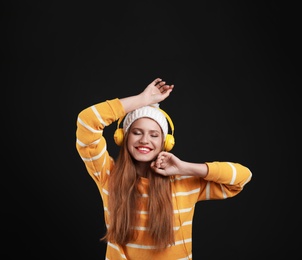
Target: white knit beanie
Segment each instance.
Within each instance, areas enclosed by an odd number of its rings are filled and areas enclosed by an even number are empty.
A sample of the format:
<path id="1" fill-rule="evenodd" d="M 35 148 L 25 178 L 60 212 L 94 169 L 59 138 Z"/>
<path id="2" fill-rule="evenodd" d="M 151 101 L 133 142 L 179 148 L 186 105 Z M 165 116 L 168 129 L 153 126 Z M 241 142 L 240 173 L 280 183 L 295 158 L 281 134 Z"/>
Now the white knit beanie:
<path id="1" fill-rule="evenodd" d="M 165 138 L 168 132 L 168 124 L 167 120 L 165 116 L 158 108 L 159 108 L 159 104 L 157 103 L 149 106 L 145 106 L 130 112 L 126 115 L 124 120 L 123 123 L 123 129 L 124 133 L 126 133 L 131 125 L 134 121 L 140 118 L 146 117 L 150 118 L 154 120 L 158 123 L 162 130 Z"/>

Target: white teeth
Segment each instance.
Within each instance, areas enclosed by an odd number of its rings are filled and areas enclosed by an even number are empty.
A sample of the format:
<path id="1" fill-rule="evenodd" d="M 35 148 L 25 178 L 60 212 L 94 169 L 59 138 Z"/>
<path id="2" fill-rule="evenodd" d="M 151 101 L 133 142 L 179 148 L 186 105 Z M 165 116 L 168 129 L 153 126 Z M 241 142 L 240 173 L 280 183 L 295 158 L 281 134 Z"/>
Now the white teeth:
<path id="1" fill-rule="evenodd" d="M 145 151 L 149 151 L 149 149 L 145 148 L 137 148 L 140 150 Z"/>

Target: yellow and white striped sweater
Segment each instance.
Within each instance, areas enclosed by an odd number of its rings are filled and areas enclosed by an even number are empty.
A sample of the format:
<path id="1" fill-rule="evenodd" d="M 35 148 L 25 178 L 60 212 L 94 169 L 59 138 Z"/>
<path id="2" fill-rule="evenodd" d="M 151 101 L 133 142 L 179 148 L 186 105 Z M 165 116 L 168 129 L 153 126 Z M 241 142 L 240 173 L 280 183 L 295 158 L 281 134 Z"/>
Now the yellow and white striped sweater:
<path id="1" fill-rule="evenodd" d="M 160 252 L 153 250 L 152 242 L 145 227 L 148 220 L 147 204 L 148 198 L 147 192 L 149 183 L 147 178 L 141 178 L 139 189 L 142 195 L 141 200 L 145 203 L 140 203 L 141 207 L 137 210 L 140 212 L 140 220 L 135 228 L 139 230 L 139 235 L 137 240 L 122 247 L 116 244 L 107 243 L 106 259 L 111 260 L 127 259 L 136 260 L 147 260 L 192 259 L 192 221 L 196 202 L 203 200 L 225 199 L 235 196 L 243 189 L 244 185 L 250 181 L 252 174 L 248 168 L 237 163 L 229 162 L 207 162 L 209 171 L 206 178 L 201 178 L 177 175 L 171 183 L 172 187 L 172 194 L 175 219 L 174 227 L 176 244 Z M 108 226 L 108 176 L 110 179 L 110 172 L 114 166 L 114 160 L 110 156 L 107 149 L 106 141 L 103 135 L 104 128 L 126 114 L 120 101 L 117 98 L 99 103 L 85 109 L 80 112 L 77 119 L 76 146 L 78 152 L 86 166 L 88 172 L 95 182 L 98 188 L 103 201 L 105 222 Z"/>

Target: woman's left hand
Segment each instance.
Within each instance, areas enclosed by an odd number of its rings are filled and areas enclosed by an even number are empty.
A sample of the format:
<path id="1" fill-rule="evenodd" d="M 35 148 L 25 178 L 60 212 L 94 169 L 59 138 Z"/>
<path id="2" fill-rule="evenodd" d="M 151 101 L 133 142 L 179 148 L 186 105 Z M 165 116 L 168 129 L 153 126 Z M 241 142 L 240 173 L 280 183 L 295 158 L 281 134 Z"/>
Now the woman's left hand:
<path id="1" fill-rule="evenodd" d="M 168 152 L 162 151 L 164 152 L 160 152 L 156 159 L 151 163 L 151 168 L 157 173 L 166 176 L 170 176 L 174 175 L 179 174 L 180 170 L 180 167 L 182 163 L 182 161 L 173 154 Z"/>

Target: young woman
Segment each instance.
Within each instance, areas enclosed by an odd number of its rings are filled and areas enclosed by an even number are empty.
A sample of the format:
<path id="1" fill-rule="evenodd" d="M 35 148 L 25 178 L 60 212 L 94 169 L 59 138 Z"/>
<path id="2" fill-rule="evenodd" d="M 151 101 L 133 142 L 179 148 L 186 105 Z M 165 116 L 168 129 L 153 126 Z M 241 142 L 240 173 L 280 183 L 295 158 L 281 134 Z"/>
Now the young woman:
<path id="1" fill-rule="evenodd" d="M 192 222 L 195 206 L 198 201 L 223 199 L 230 198 L 238 194 L 251 179 L 252 174 L 248 168 L 238 163 L 230 162 L 204 162 L 196 163 L 183 161 L 170 152 L 174 145 L 174 126 L 168 114 L 159 108 L 159 103 L 168 97 L 175 87 L 158 78 L 152 82 L 138 95 L 104 101 L 87 108 L 80 112 L 77 120 L 76 147 L 90 175 L 98 187 L 103 203 L 107 231 L 102 240 L 107 242 L 106 259 L 110 260 L 127 259 L 147 260 L 192 259 Z M 114 135 L 115 141 L 121 148 L 116 162 L 109 154 L 103 133 L 106 126 L 118 120 L 118 125 L 123 122 L 123 127 L 117 129 Z M 170 127 L 172 134 L 167 133 Z"/>

